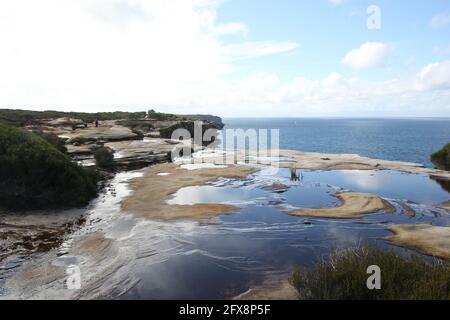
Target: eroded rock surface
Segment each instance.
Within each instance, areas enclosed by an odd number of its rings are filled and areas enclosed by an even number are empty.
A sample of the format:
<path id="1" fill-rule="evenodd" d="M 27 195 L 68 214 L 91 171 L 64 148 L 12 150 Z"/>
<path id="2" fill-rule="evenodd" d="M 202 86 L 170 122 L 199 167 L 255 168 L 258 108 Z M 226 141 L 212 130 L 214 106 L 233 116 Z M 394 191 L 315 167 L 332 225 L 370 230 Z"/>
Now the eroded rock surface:
<path id="1" fill-rule="evenodd" d="M 386 238 L 386 239 L 396 245 L 415 250 L 427 255 L 438 257 L 446 259 L 450 259 L 450 227 L 439 227 L 426 224 L 405 224 L 401 225 L 396 225 L 386 228 L 395 234 Z"/>
<path id="2" fill-rule="evenodd" d="M 194 170 L 183 169 L 174 164 L 161 164 L 146 169 L 144 176 L 134 179 L 129 183 L 134 192 L 122 202 L 122 207 L 124 211 L 136 214 L 151 219 L 168 220 L 187 219 L 200 220 L 207 219 L 222 214 L 227 214 L 236 212 L 237 208 L 231 205 L 219 204 L 172 205 L 168 205 L 166 202 L 176 191 L 184 187 L 201 185 L 219 178 L 219 177 L 234 178 L 244 178 L 258 170 L 245 166 L 238 166 L 213 168 Z M 167 175 L 159 175 L 164 172 Z"/>
<path id="3" fill-rule="evenodd" d="M 363 193 L 346 192 L 337 194 L 336 197 L 342 201 L 341 205 L 337 207 L 327 208 L 307 208 L 295 210 L 290 212 L 290 215 L 326 218 L 349 219 L 360 218 L 366 214 L 375 213 L 380 211 L 393 212 L 394 208 L 385 200 L 377 196 Z"/>

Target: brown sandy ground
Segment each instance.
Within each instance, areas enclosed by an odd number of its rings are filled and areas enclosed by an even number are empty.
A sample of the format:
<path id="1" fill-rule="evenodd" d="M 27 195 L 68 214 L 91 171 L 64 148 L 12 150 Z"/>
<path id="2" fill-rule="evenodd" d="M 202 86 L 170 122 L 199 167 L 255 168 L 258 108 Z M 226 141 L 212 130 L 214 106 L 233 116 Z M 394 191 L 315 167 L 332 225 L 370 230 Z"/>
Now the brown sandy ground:
<path id="1" fill-rule="evenodd" d="M 396 225 L 386 228 L 395 234 L 386 238 L 386 239 L 395 245 L 404 247 L 418 251 L 424 254 L 446 259 L 450 259 L 450 227 L 438 227 L 427 224 L 421 224 L 411 225 L 406 224 L 402 225 Z"/>
<path id="2" fill-rule="evenodd" d="M 289 214 L 297 216 L 303 216 L 325 218 L 350 219 L 360 218 L 365 214 L 374 213 L 383 210 L 387 212 L 393 212 L 394 208 L 386 201 L 377 196 L 363 193 L 345 192 L 336 194 L 336 197 L 343 201 L 341 205 L 337 207 L 327 208 L 307 208 L 295 210 L 289 213 Z"/>
<path id="3" fill-rule="evenodd" d="M 178 190 L 185 187 L 202 185 L 221 177 L 228 178 L 244 178 L 258 170 L 245 166 L 233 166 L 217 168 L 211 168 L 195 170 L 186 170 L 179 167 L 175 164 L 161 164 L 146 169 L 143 177 L 137 178 L 131 181 L 130 185 L 134 192 L 122 202 L 122 210 L 152 219 L 165 220 L 188 219 L 201 220 L 224 214 L 230 214 L 236 212 L 237 208 L 230 205 L 216 204 L 174 205 L 169 205 L 165 202 Z M 158 175 L 158 173 L 169 173 L 169 175 L 163 176 Z"/>

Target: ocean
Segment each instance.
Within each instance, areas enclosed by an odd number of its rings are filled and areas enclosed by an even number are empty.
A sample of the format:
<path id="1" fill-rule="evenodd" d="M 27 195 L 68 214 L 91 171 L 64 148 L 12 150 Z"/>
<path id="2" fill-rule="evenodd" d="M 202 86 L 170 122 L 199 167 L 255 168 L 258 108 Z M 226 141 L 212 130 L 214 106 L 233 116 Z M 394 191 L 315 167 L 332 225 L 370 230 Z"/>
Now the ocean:
<path id="1" fill-rule="evenodd" d="M 361 119 L 323 118 L 319 119 L 291 118 L 226 118 L 223 120 L 226 125 L 224 129 L 280 129 L 280 148 L 312 152 L 337 153 L 353 153 L 373 158 L 411 162 L 423 164 L 428 167 L 432 167 L 429 156 L 446 144 L 450 142 L 450 119 L 425 118 L 403 119 Z"/>

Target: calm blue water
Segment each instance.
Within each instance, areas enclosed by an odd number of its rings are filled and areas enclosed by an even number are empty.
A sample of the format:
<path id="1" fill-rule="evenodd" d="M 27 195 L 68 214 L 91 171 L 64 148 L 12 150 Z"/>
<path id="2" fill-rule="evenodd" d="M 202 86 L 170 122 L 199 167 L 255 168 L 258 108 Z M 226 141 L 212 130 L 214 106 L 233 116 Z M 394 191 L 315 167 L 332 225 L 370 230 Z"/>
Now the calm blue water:
<path id="1" fill-rule="evenodd" d="M 337 153 L 354 153 L 373 158 L 421 163 L 429 167 L 433 166 L 429 160 L 430 155 L 444 145 L 450 142 L 450 119 L 307 119 L 291 118 L 287 119 L 279 118 L 266 119 L 260 118 L 227 118 L 223 120 L 226 125 L 225 129 L 235 129 L 240 128 L 246 130 L 251 128 L 258 129 L 280 129 L 280 148 L 314 152 Z"/>

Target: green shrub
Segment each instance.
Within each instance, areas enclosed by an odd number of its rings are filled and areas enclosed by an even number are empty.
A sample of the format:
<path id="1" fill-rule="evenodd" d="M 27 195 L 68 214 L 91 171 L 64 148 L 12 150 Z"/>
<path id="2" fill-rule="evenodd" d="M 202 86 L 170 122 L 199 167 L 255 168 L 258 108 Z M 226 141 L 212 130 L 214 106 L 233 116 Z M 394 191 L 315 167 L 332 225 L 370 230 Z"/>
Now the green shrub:
<path id="1" fill-rule="evenodd" d="M 431 155 L 431 162 L 439 169 L 446 170 L 450 170 L 450 143 Z"/>
<path id="2" fill-rule="evenodd" d="M 115 166 L 114 161 L 114 156 L 113 151 L 108 148 L 104 147 L 102 147 L 95 150 L 94 155 L 98 167 L 107 170 L 113 170 Z"/>
<path id="3" fill-rule="evenodd" d="M 51 144 L 35 134 L 21 129 L 0 124 L 0 206 L 7 209 L 19 210 L 78 207 L 86 204 L 97 195 L 97 185 L 96 176 L 88 172 L 83 168 L 72 162 L 69 156 L 59 151 Z"/>
<path id="4" fill-rule="evenodd" d="M 407 258 L 401 257 L 392 252 L 373 248 L 364 248 L 360 249 L 352 249 L 333 253 L 325 260 L 310 268 L 296 268 L 291 277 L 291 282 L 298 291 L 301 298 L 323 300 L 363 300 L 426 299 L 450 299 L 450 268 L 447 263 L 437 260 L 430 263 L 424 259 L 416 256 Z M 378 265 L 381 269 L 381 290 L 368 290 L 366 283 L 368 277 L 367 268 L 372 265 Z"/>
<path id="5" fill-rule="evenodd" d="M 38 131 L 37 132 L 33 132 L 48 142 L 58 150 L 63 153 L 67 153 L 67 148 L 66 148 L 64 140 L 60 138 L 56 135 L 51 133 L 47 133 Z"/>

